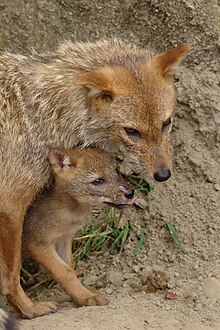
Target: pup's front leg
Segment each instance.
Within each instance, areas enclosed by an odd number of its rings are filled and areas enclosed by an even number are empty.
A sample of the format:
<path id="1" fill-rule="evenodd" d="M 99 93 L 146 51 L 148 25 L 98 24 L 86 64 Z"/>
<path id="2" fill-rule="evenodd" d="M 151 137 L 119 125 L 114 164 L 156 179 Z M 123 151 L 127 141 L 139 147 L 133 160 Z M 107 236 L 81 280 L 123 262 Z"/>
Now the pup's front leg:
<path id="1" fill-rule="evenodd" d="M 81 282 L 77 278 L 75 273 L 71 266 L 67 265 L 63 260 L 58 254 L 55 247 L 52 245 L 36 245 L 33 243 L 31 243 L 28 248 L 32 256 L 36 260 L 50 272 L 55 280 L 60 283 L 63 288 L 67 293 L 78 305 L 83 306 L 105 305 L 108 304 L 108 300 L 105 296 L 93 293 L 83 286 Z"/>
<path id="2" fill-rule="evenodd" d="M 73 240 L 71 236 L 70 238 L 62 239 L 57 241 L 55 245 L 56 252 L 57 252 L 60 257 L 67 265 L 73 269 L 76 276 L 79 277 L 83 275 L 84 275 L 84 270 L 83 268 L 79 268 L 75 269 L 74 266 L 74 261 L 72 253 L 72 242 Z"/>

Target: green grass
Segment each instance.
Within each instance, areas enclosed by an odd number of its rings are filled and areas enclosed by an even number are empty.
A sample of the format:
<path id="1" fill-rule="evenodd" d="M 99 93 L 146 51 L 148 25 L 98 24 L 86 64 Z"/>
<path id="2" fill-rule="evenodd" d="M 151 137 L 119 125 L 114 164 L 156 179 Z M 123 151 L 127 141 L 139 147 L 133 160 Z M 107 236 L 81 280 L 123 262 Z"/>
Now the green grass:
<path id="1" fill-rule="evenodd" d="M 154 190 L 154 185 L 151 183 L 143 179 L 138 176 L 134 175 L 131 175 L 128 179 L 129 182 L 134 185 L 136 193 L 137 192 L 141 192 L 147 195 L 153 190 Z"/>
<path id="2" fill-rule="evenodd" d="M 134 256 L 136 257 L 138 253 L 142 247 L 144 243 L 144 230 L 142 230 L 138 243 L 134 251 Z"/>
<path id="3" fill-rule="evenodd" d="M 77 264 L 79 260 L 82 260 L 94 251 L 100 251 L 104 248 L 109 251 L 110 254 L 114 254 L 116 252 L 122 251 L 129 237 L 130 232 L 134 230 L 134 227 L 129 220 L 125 224 L 122 228 L 119 225 L 119 216 L 111 210 L 106 218 L 100 223 L 94 226 L 87 226 L 80 232 L 79 236 L 74 239 L 73 244 L 73 253 L 75 264 Z"/>
<path id="4" fill-rule="evenodd" d="M 173 224 L 166 224 L 166 227 L 171 236 L 171 237 L 178 247 L 184 252 L 185 252 L 185 248 L 175 227 Z"/>

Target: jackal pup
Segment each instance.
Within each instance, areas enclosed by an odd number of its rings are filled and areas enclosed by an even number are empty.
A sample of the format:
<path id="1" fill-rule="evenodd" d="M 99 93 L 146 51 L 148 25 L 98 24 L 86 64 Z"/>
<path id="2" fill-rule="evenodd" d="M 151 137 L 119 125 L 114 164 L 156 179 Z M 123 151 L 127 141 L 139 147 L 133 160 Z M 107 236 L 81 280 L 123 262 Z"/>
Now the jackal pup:
<path id="1" fill-rule="evenodd" d="M 91 211 L 93 205 L 101 204 L 105 203 L 119 207 L 131 204 L 135 201 L 134 191 L 120 176 L 117 172 L 115 163 L 109 155 L 101 150 L 89 148 L 67 151 L 56 148 L 49 151 L 49 158 L 55 178 L 54 186 L 46 191 L 33 203 L 28 212 L 24 223 L 22 248 L 24 252 L 28 252 L 31 256 L 47 269 L 73 299 L 78 305 L 105 305 L 108 301 L 106 297 L 92 293 L 81 284 L 72 268 L 72 238 L 77 231 L 82 228 L 87 218 Z M 54 303 L 49 303 L 48 310 L 55 308 Z"/>

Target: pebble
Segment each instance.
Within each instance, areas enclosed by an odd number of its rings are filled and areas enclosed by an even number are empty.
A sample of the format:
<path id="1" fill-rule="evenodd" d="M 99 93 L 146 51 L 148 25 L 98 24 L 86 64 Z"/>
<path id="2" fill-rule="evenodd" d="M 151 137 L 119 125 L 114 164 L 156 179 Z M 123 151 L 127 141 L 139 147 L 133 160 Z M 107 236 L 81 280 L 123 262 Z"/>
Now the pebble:
<path id="1" fill-rule="evenodd" d="M 183 287 L 184 282 L 182 280 L 178 280 L 176 283 L 176 286 L 180 288 Z"/>
<path id="2" fill-rule="evenodd" d="M 83 282 L 85 286 L 93 286 L 97 283 L 98 279 L 98 277 L 94 275 L 90 275 L 90 276 L 83 279 Z"/>
<path id="3" fill-rule="evenodd" d="M 216 191 L 220 191 L 220 185 L 217 183 L 214 184 L 214 188 Z"/>
<path id="4" fill-rule="evenodd" d="M 142 209 L 146 209 L 148 206 L 148 205 L 147 201 L 143 198 L 139 196 L 138 197 L 134 203 L 135 205 L 136 206 Z"/>
<path id="5" fill-rule="evenodd" d="M 198 311 L 202 309 L 202 304 L 199 303 L 197 304 L 196 305 L 194 308 L 195 311 Z"/>
<path id="6" fill-rule="evenodd" d="M 109 305 L 109 308 L 114 309 L 114 310 L 118 308 L 118 306 L 113 305 Z"/>
<path id="7" fill-rule="evenodd" d="M 174 262 L 175 258 L 175 255 L 172 255 L 168 257 L 168 258 L 170 262 Z"/>
<path id="8" fill-rule="evenodd" d="M 110 270 L 107 274 L 107 282 L 109 282 L 117 286 L 117 287 L 122 285 L 123 279 L 124 281 L 123 273 L 119 271 L 115 270 Z"/>
<path id="9" fill-rule="evenodd" d="M 135 265 L 134 264 L 133 269 L 135 273 L 139 273 L 140 269 L 141 268 L 137 265 Z"/>
<path id="10" fill-rule="evenodd" d="M 105 293 L 111 295 L 113 292 L 114 291 L 110 288 L 107 288 L 105 291 Z"/>

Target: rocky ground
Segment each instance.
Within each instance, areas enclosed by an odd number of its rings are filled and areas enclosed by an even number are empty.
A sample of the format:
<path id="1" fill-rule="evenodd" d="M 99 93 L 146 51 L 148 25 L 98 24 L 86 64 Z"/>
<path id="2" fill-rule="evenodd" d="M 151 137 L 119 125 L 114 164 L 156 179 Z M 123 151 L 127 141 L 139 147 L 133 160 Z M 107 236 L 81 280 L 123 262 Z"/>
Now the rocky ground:
<path id="1" fill-rule="evenodd" d="M 220 47 L 220 1 L 176 0 L 161 1 L 153 0 L 98 1 L 42 0 L 2 0 L 0 6 L 0 47 L 25 53 L 30 46 L 42 51 L 52 48 L 60 38 L 72 38 L 76 40 L 82 40 L 116 36 L 121 37 L 158 52 L 184 42 L 194 44 L 194 49 L 175 73 L 176 86 L 178 98 L 172 141 L 174 168 L 172 178 L 166 183 L 156 185 L 151 197 L 150 207 L 143 210 L 135 208 L 124 211 L 123 219 L 129 218 L 136 226 L 138 235 L 143 228 L 145 232 L 145 243 L 137 257 L 132 256 L 137 238 L 134 234 L 121 253 L 111 256 L 105 252 L 91 255 L 82 265 L 85 269 L 84 283 L 88 286 L 108 295 L 111 304 L 107 307 L 76 308 L 56 284 L 49 290 L 42 285 L 31 293 L 34 298 L 43 298 L 54 299 L 60 302 L 60 307 L 57 313 L 30 321 L 19 321 L 21 329 L 99 329 L 192 329 L 197 330 L 220 329 L 220 273 L 219 250 L 220 236 L 219 227 L 220 201 L 219 203 L 220 187 L 219 161 L 220 157 L 220 69 L 219 57 Z M 185 246 L 185 254 L 180 250 L 172 240 L 165 226 L 166 222 L 174 224 Z M 175 294 L 176 300 L 166 300 L 165 295 L 168 291 Z"/>

